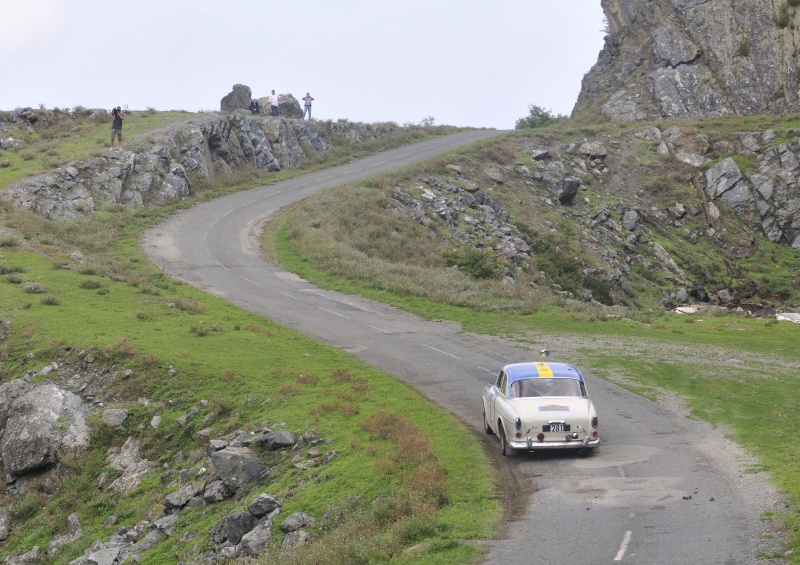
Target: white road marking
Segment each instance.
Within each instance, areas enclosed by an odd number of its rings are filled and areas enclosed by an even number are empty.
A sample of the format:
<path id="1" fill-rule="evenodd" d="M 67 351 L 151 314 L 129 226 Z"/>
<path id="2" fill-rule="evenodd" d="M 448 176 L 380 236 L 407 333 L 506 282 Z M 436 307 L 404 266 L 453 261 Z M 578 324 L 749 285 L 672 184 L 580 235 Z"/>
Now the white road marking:
<path id="1" fill-rule="evenodd" d="M 480 366 L 475 366 L 478 368 L 490 374 L 494 374 L 495 371 L 484 368 Z"/>
<path id="2" fill-rule="evenodd" d="M 274 195 L 279 194 L 284 191 L 277 191 L 272 193 L 264 195 L 262 198 L 267 198 Z M 299 185 L 301 186 L 305 186 L 305 184 L 303 185 Z M 306 184 L 308 184 L 307 182 Z"/>
<path id="3" fill-rule="evenodd" d="M 378 166 L 384 164 L 391 162 L 387 160 L 388 161 L 384 161 L 370 165 L 370 168 Z"/>
<path id="4" fill-rule="evenodd" d="M 244 207 L 249 205 L 257 201 L 258 200 L 252 200 L 245 203 L 244 203 L 239 207 Z"/>
<path id="5" fill-rule="evenodd" d="M 614 559 L 617 562 L 622 560 L 626 552 L 631 540 L 632 535 L 632 531 L 627 531 L 624 536 L 622 543 Z"/>
<path id="6" fill-rule="evenodd" d="M 324 308 L 318 307 L 320 309 L 334 315 L 339 316 L 346 319 L 352 319 L 348 317 L 338 313 Z"/>
<path id="7" fill-rule="evenodd" d="M 257 282 L 247 278 L 241 275 L 239 275 L 239 277 L 246 281 L 258 286 L 263 287 L 263 285 Z"/>
<path id="8" fill-rule="evenodd" d="M 292 299 L 295 300 L 299 300 L 298 298 L 292 295 L 278 291 L 276 291 L 277 293 Z"/>
<path id="9" fill-rule="evenodd" d="M 228 271 L 232 270 L 231 269 L 227 267 L 227 266 L 220 262 L 215 260 L 216 263 L 221 267 Z"/>
<path id="10" fill-rule="evenodd" d="M 438 352 L 451 357 L 455 359 L 460 359 L 460 358 L 456 356 L 446 352 L 432 347 L 427 345 L 423 344 L 423 346 L 430 349 Z"/>
<path id="11" fill-rule="evenodd" d="M 229 214 L 235 211 L 237 209 L 232 209 L 230 210 L 229 210 L 223 214 L 222 213 L 222 217 L 226 217 Z"/>
<path id="12" fill-rule="evenodd" d="M 367 326 L 369 327 L 376 330 L 386 334 L 390 334 L 393 333 L 389 331 L 381 328 L 369 325 Z"/>

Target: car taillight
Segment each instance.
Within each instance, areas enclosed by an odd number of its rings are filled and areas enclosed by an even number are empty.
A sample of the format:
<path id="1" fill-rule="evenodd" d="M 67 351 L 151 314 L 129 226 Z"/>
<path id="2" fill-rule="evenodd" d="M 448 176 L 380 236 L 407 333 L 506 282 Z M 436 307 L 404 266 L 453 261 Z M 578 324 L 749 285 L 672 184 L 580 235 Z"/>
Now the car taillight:
<path id="1" fill-rule="evenodd" d="M 598 436 L 598 433 L 595 429 L 592 433 L 592 437 L 595 438 L 599 437 Z"/>
<path id="2" fill-rule="evenodd" d="M 598 417 L 594 415 L 591 421 L 591 426 L 596 429 L 598 426 Z"/>
<path id="3" fill-rule="evenodd" d="M 545 437 L 544 434 L 540 432 L 540 433 L 537 434 L 537 440 L 541 442 L 542 440 L 543 442 Z"/>
<path id="4" fill-rule="evenodd" d="M 516 417 L 514 423 L 515 428 L 517 431 L 521 430 L 522 425 L 521 424 L 521 419 L 518 417 Z"/>

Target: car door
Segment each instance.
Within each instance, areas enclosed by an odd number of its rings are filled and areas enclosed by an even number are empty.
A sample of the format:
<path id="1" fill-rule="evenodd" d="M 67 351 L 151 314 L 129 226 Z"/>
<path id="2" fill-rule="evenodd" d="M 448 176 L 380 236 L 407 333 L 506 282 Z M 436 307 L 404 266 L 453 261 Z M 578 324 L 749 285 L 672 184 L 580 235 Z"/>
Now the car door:
<path id="1" fill-rule="evenodd" d="M 501 370 L 495 383 L 491 388 L 489 402 L 489 408 L 487 412 L 487 419 L 490 423 L 491 427 L 496 431 L 496 423 L 498 418 L 497 409 L 499 397 L 504 397 L 507 384 L 507 377 L 504 371 Z"/>

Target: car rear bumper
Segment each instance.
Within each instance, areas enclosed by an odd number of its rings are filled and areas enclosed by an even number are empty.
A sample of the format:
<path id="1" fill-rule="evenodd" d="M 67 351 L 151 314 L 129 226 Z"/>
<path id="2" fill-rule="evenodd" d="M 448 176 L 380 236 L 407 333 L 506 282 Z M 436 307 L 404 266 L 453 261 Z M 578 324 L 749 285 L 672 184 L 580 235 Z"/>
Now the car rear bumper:
<path id="1" fill-rule="evenodd" d="M 522 450 L 547 450 L 570 449 L 589 449 L 598 447 L 600 444 L 600 438 L 592 439 L 588 436 L 581 440 L 577 439 L 569 441 L 539 441 L 529 436 L 525 441 L 509 441 L 508 445 L 513 449 Z"/>

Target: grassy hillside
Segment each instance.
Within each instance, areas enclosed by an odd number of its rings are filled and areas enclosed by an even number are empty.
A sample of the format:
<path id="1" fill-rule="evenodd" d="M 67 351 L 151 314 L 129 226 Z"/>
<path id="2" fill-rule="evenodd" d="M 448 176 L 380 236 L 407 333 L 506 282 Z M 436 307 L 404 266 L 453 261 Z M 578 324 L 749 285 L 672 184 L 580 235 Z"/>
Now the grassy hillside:
<path id="1" fill-rule="evenodd" d="M 461 423 L 389 376 L 348 355 L 167 278 L 147 263 L 138 245 L 140 231 L 181 206 L 219 194 L 302 173 L 265 174 L 249 170 L 212 186 L 197 181 L 192 200 L 164 208 L 133 211 L 117 205 L 99 211 L 90 223 L 49 222 L 20 210 L 4 209 L 0 223 L 0 308 L 10 329 L 0 340 L 0 384 L 27 375 L 32 383 L 49 381 L 94 399 L 96 407 L 123 407 L 131 414 L 119 430 L 102 423 L 99 410 L 91 416 L 91 452 L 79 460 L 61 461 L 56 478 L 35 478 L 23 484 L 19 494 L 0 480 L 0 506 L 9 510 L 13 519 L 9 539 L 0 545 L 0 559 L 37 545 L 45 551 L 53 535 L 65 533 L 69 514 L 77 514 L 84 532 L 80 539 L 63 545 L 46 563 L 69 563 L 97 539 L 105 541 L 119 528 L 159 517 L 164 497 L 177 487 L 168 477 L 206 467 L 208 437 L 248 436 L 263 428 L 282 428 L 298 435 L 313 431 L 326 441 L 331 461 L 321 466 L 297 467 L 295 457 L 311 458 L 313 452 L 262 455 L 271 468 L 269 479 L 248 486 L 237 499 L 183 512 L 176 534 L 142 555 L 142 563 L 164 563 L 193 559 L 211 549 L 208 531 L 216 522 L 262 492 L 285 500 L 280 520 L 298 510 L 317 518 L 316 544 L 281 553 L 282 533 L 277 530 L 270 549 L 273 563 L 415 563 L 466 563 L 480 560 L 482 546 L 471 542 L 489 538 L 500 511 L 487 462 L 477 442 L 452 445 L 452 433 L 470 437 Z M 12 179 L 46 170 L 48 165 L 21 155 L 38 153 L 45 144 L 66 145 L 58 155 L 77 157 L 100 150 L 108 125 L 92 124 L 81 115 L 28 134 L 22 145 L 0 156 L 8 161 L 2 188 Z M 122 496 L 101 488 L 121 474 L 104 461 L 109 448 L 121 446 L 129 436 L 137 436 L 153 469 L 135 491 Z M 314 169 L 446 131 L 438 128 L 412 129 L 394 138 L 356 146 L 341 142 L 327 158 L 308 159 Z M 125 124 L 130 146 L 154 136 L 176 116 L 147 113 L 131 114 Z M 47 376 L 38 371 L 52 362 L 61 368 Z M 180 421 L 195 408 L 198 412 L 188 428 Z M 97 371 L 79 372 L 89 357 Z M 149 424 L 155 415 L 162 419 L 156 430 Z M 84 262 L 75 260 L 74 251 L 84 254 Z M 412 554 L 402 552 L 424 541 Z"/>
<path id="2" fill-rule="evenodd" d="M 800 451 L 796 445 L 800 351 L 800 325 L 776 321 L 775 316 L 747 317 L 747 311 L 701 305 L 696 314 L 672 314 L 663 293 L 676 287 L 675 281 L 657 269 L 631 269 L 629 289 L 610 307 L 568 297 L 547 287 L 572 275 L 582 286 L 581 268 L 597 263 L 597 232 L 586 233 L 580 226 L 599 209 L 643 197 L 666 206 L 678 201 L 690 205 L 701 200 L 689 183 L 696 173 L 674 159 L 654 155 L 653 146 L 632 146 L 614 166 L 620 175 L 600 183 L 587 178 L 587 191 L 567 210 L 542 206 L 542 194 L 528 182 L 511 180 L 492 186 L 481 173 L 490 167 L 532 166 L 529 149 L 599 139 L 622 146 L 631 133 L 656 125 L 663 129 L 672 124 L 583 124 L 567 121 L 553 127 L 519 132 L 384 176 L 318 194 L 295 206 L 278 222 L 271 223 L 264 239 L 264 251 L 281 265 L 320 286 L 383 301 L 428 318 L 454 321 L 471 331 L 503 336 L 526 343 L 559 343 L 559 356 L 591 368 L 596 374 L 655 400 L 680 394 L 694 416 L 729 431 L 732 438 L 758 458 L 751 472 L 767 472 L 793 502 L 783 517 L 794 555 L 800 545 L 800 488 L 795 467 Z M 800 300 L 800 253 L 753 234 L 755 253 L 739 260 L 727 254 L 728 245 L 703 240 L 694 245 L 684 240 L 686 229 L 650 223 L 648 236 L 668 248 L 680 267 L 705 284 L 734 287 L 746 283 L 757 289 L 751 299 L 773 307 L 797 308 Z M 397 197 L 398 192 L 415 196 L 428 187 L 459 184 L 453 166 L 469 181 L 477 179 L 510 214 L 510 222 L 530 237 L 537 252 L 513 281 L 495 274 L 510 266 L 507 259 L 487 246 L 476 248 L 453 236 L 452 228 L 432 209 Z M 772 128 L 787 139 L 796 133 L 797 119 L 768 117 L 677 123 L 686 130 L 706 132 L 712 140 L 732 140 L 744 132 Z M 717 242 L 752 234 L 733 214 L 723 211 Z M 770 438 L 765 438 L 763 422 L 769 422 Z M 752 170 L 752 163 L 740 162 L 743 171 Z M 466 258 L 454 266 L 451 256 Z"/>
<path id="3" fill-rule="evenodd" d="M 134 494 L 119 497 L 97 488 L 98 481 L 119 473 L 105 465 L 104 453 L 133 434 L 142 437 L 144 456 L 171 471 L 203 467 L 206 441 L 180 426 L 178 419 L 195 407 L 217 437 L 282 424 L 293 433 L 316 429 L 339 454 L 326 467 L 298 470 L 288 458 L 269 461 L 277 467 L 275 482 L 254 485 L 242 498 L 246 501 L 262 491 L 286 498 L 283 515 L 328 511 L 330 520 L 315 531 L 321 542 L 302 550 L 273 555 L 274 563 L 470 563 L 481 559 L 480 540 L 489 539 L 500 511 L 486 460 L 475 442 L 453 451 L 447 442 L 461 425 L 397 382 L 351 357 L 169 279 L 148 264 L 138 245 L 140 232 L 174 210 L 175 206 L 135 211 L 112 205 L 85 223 L 48 222 L 21 211 L 3 210 L 0 243 L 0 308 L 13 329 L 0 343 L 0 383 L 30 373 L 33 383 L 55 378 L 64 386 L 82 387 L 82 380 L 35 374 L 53 360 L 63 368 L 77 365 L 88 353 L 109 370 L 92 385 L 98 402 L 128 408 L 131 414 L 121 431 L 94 421 L 91 453 L 81 461 L 64 462 L 65 475 L 59 489 L 37 484 L 24 495 L 0 494 L 0 506 L 12 510 L 13 534 L 0 548 L 0 558 L 36 544 L 46 547 L 53 534 L 65 532 L 67 514 L 78 513 L 85 536 L 63 547 L 51 562 L 68 563 L 91 543 L 157 512 L 168 490 L 155 470 Z M 395 189 L 419 196 L 431 177 L 447 178 L 455 164 L 468 179 L 478 179 L 490 167 L 534 166 L 528 147 L 600 138 L 608 143 L 651 124 L 624 126 L 565 122 L 545 129 L 516 133 L 417 166 L 314 196 L 271 224 L 265 239 L 265 254 L 320 286 L 364 294 L 427 317 L 457 321 L 467 330 L 505 336 L 525 342 L 563 343 L 557 354 L 655 400 L 668 391 L 683 394 L 694 415 L 731 430 L 732 437 L 759 458 L 753 472 L 768 471 L 792 502 L 783 519 L 795 554 L 800 544 L 800 485 L 796 479 L 794 437 L 797 408 L 798 325 L 750 318 L 715 307 L 685 316 L 665 312 L 663 290 L 674 291 L 676 282 L 655 269 L 632 269 L 627 292 L 605 288 L 581 269 L 601 261 L 597 248 L 587 244 L 581 224 L 596 207 L 631 202 L 641 195 L 663 204 L 698 198 L 689 188 L 689 169 L 653 155 L 652 147 L 636 146 L 616 166 L 620 182 L 587 180 L 578 207 L 565 210 L 542 205 L 541 195 L 522 181 L 492 186 L 491 194 L 535 247 L 534 261 L 511 282 L 501 275 L 512 267 L 503 256 L 457 244 L 450 229 L 426 211 L 427 225 L 398 211 Z M 768 289 L 780 289 L 780 304 L 798 306 L 798 253 L 757 237 L 757 251 L 732 274 L 728 257 L 713 245 L 687 246 L 676 231 L 653 223 L 649 236 L 710 285 L 731 286 L 746 279 L 756 282 L 755 300 L 774 300 Z M 0 156 L 0 190 L 15 178 L 47 170 L 49 165 L 20 153 L 40 154 L 44 144 L 52 143 L 61 159 L 101 151 L 110 124 L 78 123 L 53 136 L 47 127 L 29 134 L 24 144 Z M 210 548 L 207 529 L 238 506 L 232 502 L 190 511 L 175 535 L 144 555 L 143 564 L 191 559 Z M 800 123 L 774 118 L 681 123 L 714 139 L 729 139 L 739 132 L 773 127 L 786 135 Z M 249 170 L 213 186 L 198 182 L 191 202 L 303 172 L 288 171 L 268 176 Z M 145 143 L 171 120 L 188 117 L 146 112 L 125 123 L 130 143 Z M 412 136 L 369 146 L 343 145 L 325 159 L 308 159 L 309 167 L 321 167 L 412 140 Z M 550 286 L 557 281 L 561 289 L 592 288 L 597 297 L 607 290 L 615 306 L 573 299 Z M 735 217 L 722 218 L 728 234 L 740 229 Z M 386 419 L 403 424 L 399 435 L 386 432 Z M 82 265 L 68 255 L 78 249 L 87 257 Z M 163 416 L 158 430 L 148 425 L 154 415 Z M 770 422 L 771 441 L 763 442 L 765 421 Z M 447 431 L 435 424 L 448 417 Z M 277 530 L 273 550 L 283 541 Z M 103 526 L 112 513 L 118 521 Z"/>

